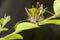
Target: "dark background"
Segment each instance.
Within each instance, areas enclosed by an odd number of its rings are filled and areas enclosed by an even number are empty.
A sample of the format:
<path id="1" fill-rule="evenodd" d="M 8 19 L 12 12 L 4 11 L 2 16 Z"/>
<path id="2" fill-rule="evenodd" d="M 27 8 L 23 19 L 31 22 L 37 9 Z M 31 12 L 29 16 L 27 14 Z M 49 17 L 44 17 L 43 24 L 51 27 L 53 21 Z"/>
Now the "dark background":
<path id="1" fill-rule="evenodd" d="M 14 31 L 14 30 L 13 26 L 17 23 L 15 22 L 21 21 L 27 18 L 27 16 L 26 12 L 24 8 L 26 7 L 27 8 L 31 7 L 32 3 L 34 6 L 36 4 L 36 0 L 0 0 L 0 18 L 4 16 L 5 14 L 6 12 L 6 14 L 11 16 L 11 18 L 12 18 L 10 22 L 6 24 L 8 25 L 4 26 L 10 29 L 9 30 L 4 32 L 0 33 L 0 37 L 2 37 L 8 34 L 9 34 Z M 26 30 L 19 33 L 20 34 L 22 34 L 24 38 L 23 40 L 60 40 L 60 26 L 59 25 L 51 24 L 45 24 L 47 25 L 43 25 L 39 26 L 42 28 L 38 29 L 39 28 L 34 29 Z M 54 13 L 53 6 L 53 4 L 54 0 L 37 0 L 41 3 L 40 4 L 42 3 L 44 6 L 45 9 L 47 6 L 47 10 L 48 10 L 53 13 Z M 46 12 L 47 13 L 43 15 L 45 15 L 45 18 L 51 16 L 53 15 L 51 15 Z M 55 17 L 55 19 L 56 19 L 56 18 Z"/>

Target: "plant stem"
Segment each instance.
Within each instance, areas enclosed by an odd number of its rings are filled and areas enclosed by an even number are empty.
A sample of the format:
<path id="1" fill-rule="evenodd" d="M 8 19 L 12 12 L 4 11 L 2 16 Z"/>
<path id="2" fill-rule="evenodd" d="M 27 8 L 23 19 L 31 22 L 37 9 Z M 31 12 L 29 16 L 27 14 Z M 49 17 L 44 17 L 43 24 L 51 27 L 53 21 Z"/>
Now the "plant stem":
<path id="1" fill-rule="evenodd" d="M 54 15 L 48 18 L 47 18 L 44 20 L 40 22 L 38 22 L 38 25 L 42 25 L 42 24 L 46 23 L 46 21 L 56 17 L 58 16 L 55 14 Z"/>
<path id="2" fill-rule="evenodd" d="M 4 38 L 5 39 L 10 36 L 14 34 L 16 34 L 16 32 L 14 32 L 10 34 L 2 38 Z"/>
<path id="3" fill-rule="evenodd" d="M 53 13 L 47 10 L 44 10 L 47 12 L 51 14 L 51 15 L 55 15 Z"/>

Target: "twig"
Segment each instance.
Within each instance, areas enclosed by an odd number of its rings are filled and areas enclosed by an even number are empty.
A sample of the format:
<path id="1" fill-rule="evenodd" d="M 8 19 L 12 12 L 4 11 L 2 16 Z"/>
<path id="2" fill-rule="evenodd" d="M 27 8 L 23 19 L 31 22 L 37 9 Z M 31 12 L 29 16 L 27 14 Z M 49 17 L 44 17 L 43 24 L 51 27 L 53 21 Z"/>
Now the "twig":
<path id="1" fill-rule="evenodd" d="M 44 10 L 47 12 L 51 14 L 51 15 L 55 15 L 53 13 L 47 10 Z"/>

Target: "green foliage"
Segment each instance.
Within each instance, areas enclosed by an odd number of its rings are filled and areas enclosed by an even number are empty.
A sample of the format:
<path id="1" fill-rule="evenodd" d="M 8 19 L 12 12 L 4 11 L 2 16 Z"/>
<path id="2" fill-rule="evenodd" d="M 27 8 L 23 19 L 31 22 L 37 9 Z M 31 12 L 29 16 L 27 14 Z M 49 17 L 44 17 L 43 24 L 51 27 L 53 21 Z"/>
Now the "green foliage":
<path id="1" fill-rule="evenodd" d="M 7 28 L 0 28 L 0 31 L 7 31 L 9 29 Z"/>
<path id="2" fill-rule="evenodd" d="M 54 3 L 54 10 L 56 14 L 60 13 L 60 0 L 55 0 Z"/>
<path id="3" fill-rule="evenodd" d="M 51 20 L 50 19 L 58 17 L 60 17 L 60 0 L 55 0 L 54 3 L 54 8 L 55 14 L 53 16 L 46 19 L 40 22 L 39 23 L 38 21 L 39 25 L 49 24 L 50 23 L 58 25 L 60 25 L 60 19 L 58 20 L 55 19 Z"/>
<path id="4" fill-rule="evenodd" d="M 33 28 L 37 28 L 39 26 L 33 23 L 28 22 L 24 22 L 22 23 L 17 23 L 15 26 L 15 32 L 21 32 L 23 30 L 32 29 Z"/>
<path id="5" fill-rule="evenodd" d="M 6 40 L 4 38 L 0 38 L 0 40 Z"/>
<path id="6" fill-rule="evenodd" d="M 38 26 L 38 25 L 32 23 L 26 22 L 22 22 L 24 23 L 17 23 L 15 26 L 15 31 L 12 33 L 4 37 L 2 37 L 6 40 L 9 39 L 7 40 L 14 39 L 23 39 L 23 37 L 19 34 L 16 33 L 23 31 L 24 30 L 35 28 L 39 27 Z"/>
<path id="7" fill-rule="evenodd" d="M 23 39 L 22 35 L 18 34 L 14 32 L 10 34 L 5 36 L 5 37 L 0 38 L 0 40 L 2 39 L 5 40 L 10 40 L 19 39 Z"/>
<path id="8" fill-rule="evenodd" d="M 26 22 L 18 23 L 20 22 L 16 23 L 16 25 L 14 27 L 15 31 L 14 32 L 10 34 L 5 36 L 5 37 L 0 38 L 0 40 L 10 40 L 19 39 L 23 39 L 22 35 L 21 34 L 17 34 L 18 32 L 22 32 L 21 31 L 30 29 L 35 28 L 39 28 L 39 25 L 49 24 L 50 23 L 58 25 L 60 25 L 60 19 L 53 19 L 51 18 L 60 17 L 60 13 L 59 15 L 60 11 L 60 6 L 59 8 L 60 4 L 60 0 L 55 0 L 54 3 L 54 8 L 55 14 L 52 16 L 48 18 L 41 20 L 43 21 L 37 21 L 42 19 L 39 18 L 42 17 L 41 14 L 43 15 L 43 12 L 44 14 L 46 9 L 43 9 L 43 5 L 40 6 L 36 8 L 32 7 L 33 8 L 28 8 L 28 10 L 26 10 L 28 14 L 29 19 L 31 20 L 31 17 L 33 21 L 36 21 L 34 22 L 29 21 L 31 22 Z M 0 32 L 3 31 L 9 30 L 8 29 L 3 27 L 7 24 L 5 23 L 7 23 L 11 20 L 10 16 L 6 16 L 8 17 L 2 18 L 0 20 Z M 38 3 L 37 5 L 39 5 Z M 51 19 L 52 19 L 52 20 L 51 21 Z M 35 24 L 35 22 L 36 22 L 36 23 Z"/>
<path id="9" fill-rule="evenodd" d="M 0 32 L 3 31 L 9 30 L 7 29 L 9 28 L 4 28 L 4 27 L 6 24 L 7 23 L 11 20 L 10 16 L 6 16 L 8 17 L 2 18 L 0 20 Z M 17 39 L 21 39 L 24 38 L 20 35 L 15 33 L 15 32 L 13 33 L 12 33 L 2 38 L 0 38 L 0 40 L 8 40 Z"/>
<path id="10" fill-rule="evenodd" d="M 0 24 L 1 22 L 2 26 L 5 26 L 7 22 L 8 23 L 11 19 L 10 16 L 6 16 L 8 17 L 2 18 L 0 20 Z"/>
<path id="11" fill-rule="evenodd" d="M 40 22 L 39 21 L 39 25 L 49 24 L 50 23 L 58 25 L 60 25 L 60 20 L 55 20 L 57 19 L 53 20 L 44 20 Z"/>
<path id="12" fill-rule="evenodd" d="M 8 16 L 3 19 L 5 19 L 3 23 L 3 26 L 7 25 L 5 24 L 7 23 L 11 20 L 10 16 Z"/>
<path id="13" fill-rule="evenodd" d="M 3 24 L 5 19 L 3 18 L 1 18 L 0 21 L 1 24 Z"/>
<path id="14" fill-rule="evenodd" d="M 18 34 L 14 34 L 10 36 L 9 36 L 6 38 L 4 39 L 23 39 L 22 35 Z"/>
<path id="15" fill-rule="evenodd" d="M 11 20 L 10 16 L 6 16 L 8 17 L 2 18 L 0 20 L 0 32 L 3 31 L 9 30 L 7 29 L 9 28 L 4 28 L 5 25 Z"/>

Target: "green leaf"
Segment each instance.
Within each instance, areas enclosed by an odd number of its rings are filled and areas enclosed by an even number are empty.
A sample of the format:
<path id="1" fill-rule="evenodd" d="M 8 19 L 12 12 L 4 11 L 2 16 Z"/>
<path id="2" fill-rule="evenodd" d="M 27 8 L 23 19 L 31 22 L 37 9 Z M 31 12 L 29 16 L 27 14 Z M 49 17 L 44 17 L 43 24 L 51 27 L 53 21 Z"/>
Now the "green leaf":
<path id="1" fill-rule="evenodd" d="M 13 40 L 11 39 L 10 39 L 0 38 L 0 40 Z"/>
<path id="2" fill-rule="evenodd" d="M 34 28 L 38 28 L 38 26 L 39 25 L 28 22 L 24 22 L 22 23 L 17 23 L 15 26 L 15 32 L 22 32 L 20 31 L 30 29 Z"/>
<path id="3" fill-rule="evenodd" d="M 0 31 L 7 31 L 9 29 L 7 28 L 0 28 Z"/>
<path id="4" fill-rule="evenodd" d="M 1 24 L 3 24 L 5 19 L 3 18 L 1 18 L 0 21 Z"/>
<path id="5" fill-rule="evenodd" d="M 12 17 L 8 16 L 3 19 L 5 19 L 3 25 L 1 26 L 5 26 L 7 22 L 8 23 L 11 19 L 11 18 Z"/>
<path id="6" fill-rule="evenodd" d="M 6 16 L 8 17 L 2 18 L 0 20 L 1 25 L 2 23 L 2 27 L 4 27 L 6 24 L 7 23 L 11 20 L 10 16 Z"/>
<path id="7" fill-rule="evenodd" d="M 55 13 L 58 13 L 56 14 L 60 13 L 60 0 L 55 0 L 54 3 L 54 9 Z"/>
<path id="8" fill-rule="evenodd" d="M 0 39 L 1 40 L 5 40 L 7 39 L 1 38 Z"/>
<path id="9" fill-rule="evenodd" d="M 22 35 L 18 34 L 14 34 L 12 35 L 11 35 L 4 39 L 23 39 Z"/>
<path id="10" fill-rule="evenodd" d="M 49 24 L 50 23 L 58 25 L 60 25 L 60 20 L 44 20 L 41 22 L 39 22 L 39 25 Z"/>

